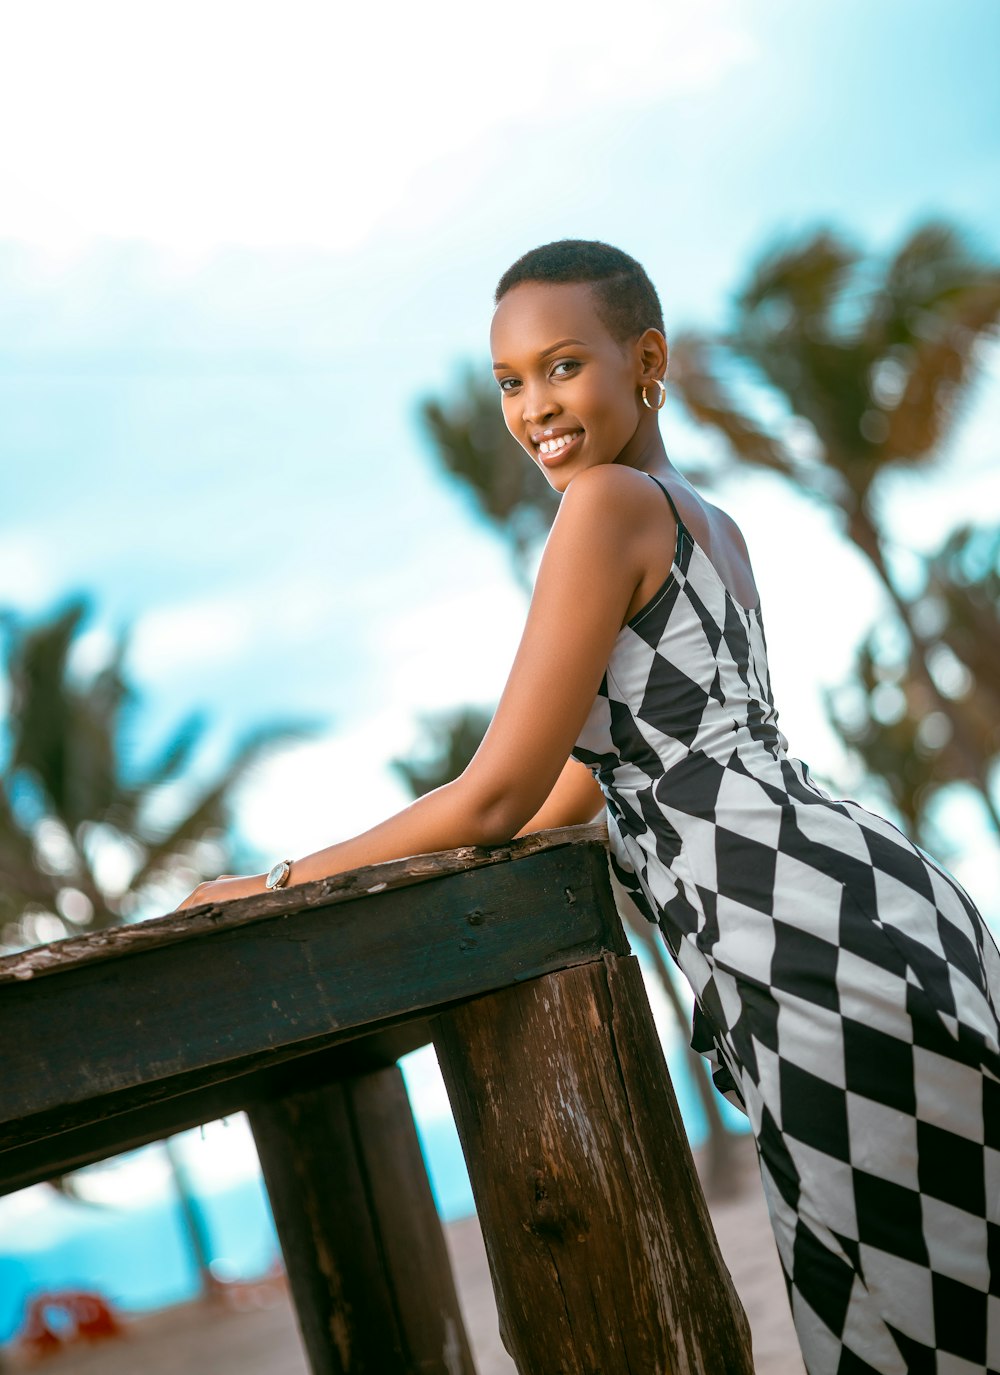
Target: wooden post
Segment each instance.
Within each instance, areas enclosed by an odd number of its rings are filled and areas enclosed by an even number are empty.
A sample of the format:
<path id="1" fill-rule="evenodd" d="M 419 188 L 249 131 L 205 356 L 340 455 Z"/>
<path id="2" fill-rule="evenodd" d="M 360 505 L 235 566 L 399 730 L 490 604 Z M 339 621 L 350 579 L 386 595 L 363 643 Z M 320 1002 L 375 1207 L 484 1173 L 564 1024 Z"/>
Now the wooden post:
<path id="1" fill-rule="evenodd" d="M 476 1375 L 458 1303 L 444 1236 L 434 1203 L 400 1069 L 393 1067 L 251 1106 L 247 1110 L 261 1162 L 312 1375 Z"/>
<path id="2" fill-rule="evenodd" d="M 627 1372 L 660 1375 L 752 1375 L 749 1326 L 716 1242 L 636 960 L 605 954 L 601 960 L 536 978 L 442 1012 L 435 1024 L 435 1044 L 461 1139 L 485 1239 L 505 1344 L 521 1375 L 589 1375 Z"/>

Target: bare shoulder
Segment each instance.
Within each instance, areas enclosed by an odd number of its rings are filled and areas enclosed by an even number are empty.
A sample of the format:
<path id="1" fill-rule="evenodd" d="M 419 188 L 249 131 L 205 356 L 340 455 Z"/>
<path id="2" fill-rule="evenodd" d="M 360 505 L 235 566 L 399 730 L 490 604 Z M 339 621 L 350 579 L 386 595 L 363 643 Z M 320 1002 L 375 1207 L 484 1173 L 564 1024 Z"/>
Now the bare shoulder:
<path id="1" fill-rule="evenodd" d="M 552 566 L 560 568 L 562 576 L 579 582 L 584 569 L 599 574 L 603 584 L 622 602 L 613 608 L 619 629 L 635 589 L 646 575 L 651 555 L 648 534 L 652 525 L 649 493 L 655 484 L 637 470 L 614 464 L 599 464 L 573 475 L 564 492 L 546 544 Z"/>
<path id="2" fill-rule="evenodd" d="M 721 508 L 711 503 L 704 502 L 711 515 L 712 520 L 720 531 L 724 534 L 727 541 L 745 558 L 749 561 L 749 554 L 745 538 L 739 526 L 733 517 Z"/>
<path id="3" fill-rule="evenodd" d="M 748 561 L 749 556 L 745 539 L 737 522 L 728 512 L 710 500 L 683 477 L 673 494 L 682 514 L 696 538 L 707 548 L 714 547 L 727 550 Z"/>
<path id="4" fill-rule="evenodd" d="M 745 538 L 735 519 L 721 508 L 702 499 L 701 506 L 707 518 L 706 528 L 700 532 L 695 530 L 695 537 L 701 541 L 708 555 L 731 593 L 740 604 L 748 607 L 757 604 L 759 597 L 750 556 Z"/>
<path id="5" fill-rule="evenodd" d="M 637 514 L 649 503 L 649 493 L 652 487 L 647 474 L 621 464 L 603 463 L 583 470 L 572 478 L 563 495 L 560 505 L 569 505 L 575 510 L 587 513 L 591 518 L 618 519 L 625 525 L 631 525 Z"/>
<path id="6" fill-rule="evenodd" d="M 584 469 L 573 477 L 566 489 L 567 493 L 572 489 L 610 492 L 615 491 L 625 492 L 636 491 L 647 488 L 649 474 L 622 463 L 604 462 Z"/>

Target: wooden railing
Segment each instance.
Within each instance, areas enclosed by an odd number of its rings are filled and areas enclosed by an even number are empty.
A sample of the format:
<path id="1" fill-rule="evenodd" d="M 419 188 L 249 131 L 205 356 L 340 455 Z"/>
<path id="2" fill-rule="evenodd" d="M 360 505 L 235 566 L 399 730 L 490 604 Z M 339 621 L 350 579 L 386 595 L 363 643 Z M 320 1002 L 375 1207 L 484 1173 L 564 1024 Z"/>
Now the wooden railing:
<path id="1" fill-rule="evenodd" d="M 0 1192 L 7 1192 L 226 1114 L 246 1110 L 255 1138 L 308 1358 L 315 1375 L 470 1375 L 475 1370 L 397 1058 L 433 1040 L 451 1102 L 487 1247 L 503 1340 L 522 1375 L 744 1375 L 752 1370 L 748 1327 L 711 1226 L 642 982 L 613 903 L 602 825 L 534 833 L 501 847 L 463 849 L 385 863 L 288 889 L 57 942 L 0 960 L 0 1037 L 5 1059 L 0 1129 Z"/>

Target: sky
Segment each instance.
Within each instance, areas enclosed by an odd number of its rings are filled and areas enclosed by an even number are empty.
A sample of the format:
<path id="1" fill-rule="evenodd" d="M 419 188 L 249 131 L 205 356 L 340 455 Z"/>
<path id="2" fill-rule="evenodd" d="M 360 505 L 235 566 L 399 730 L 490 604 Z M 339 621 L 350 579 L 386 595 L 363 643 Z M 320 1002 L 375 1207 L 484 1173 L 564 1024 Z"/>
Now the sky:
<path id="1" fill-rule="evenodd" d="M 525 606 L 502 543 L 442 472 L 418 421 L 421 398 L 448 395 L 466 364 L 486 369 L 493 284 L 526 247 L 565 235 L 607 238 L 644 262 L 662 296 L 668 331 L 725 324 L 732 295 L 763 245 L 828 223 L 865 253 L 887 253 L 926 215 L 947 215 L 985 252 L 995 251 L 1000 208 L 994 3 L 766 4 L 628 4 L 535 10 L 529 24 L 513 10 L 445 3 L 348 11 L 320 4 L 54 4 L 43 1 L 5 17 L 0 72 L 0 161 L 0 601 L 40 614 L 73 590 L 92 594 L 95 609 L 77 658 L 81 673 L 100 660 L 119 627 L 131 629 L 129 667 L 144 697 L 133 753 L 138 766 L 190 710 L 212 720 L 194 779 L 206 782 L 245 728 L 273 718 L 313 721 L 319 733 L 247 780 L 239 825 L 261 865 L 364 829 L 410 800 L 384 763 L 420 742 L 420 712 L 498 699 L 523 625 Z M 716 495 L 744 525 L 762 590 L 778 707 L 793 750 L 843 787 L 864 786 L 827 727 L 818 688 L 847 676 L 853 644 L 883 606 L 870 575 L 824 513 L 760 476 L 725 485 Z M 911 547 L 931 547 L 957 519 L 998 515 L 992 467 L 1000 365 L 993 349 L 951 453 L 931 479 L 888 485 L 891 529 Z M 682 467 L 714 449 L 670 395 L 661 419 L 668 454 Z"/>
<path id="2" fill-rule="evenodd" d="M 1000 91 L 995 72 L 1000 16 L 995 0 L 852 0 L 807 6 L 780 0 L 636 0 L 529 8 L 449 0 L 348 7 L 308 2 L 31 3 L 0 17 L 0 513 L 0 603 L 38 617 L 80 592 L 94 602 L 73 666 L 83 675 L 99 663 L 120 628 L 131 631 L 127 668 L 142 696 L 129 754 L 138 768 L 192 710 L 211 721 L 192 779 L 206 783 L 244 731 L 271 719 L 312 721 L 318 734 L 257 768 L 238 793 L 237 826 L 261 868 L 364 830 L 411 800 L 387 763 L 419 746 L 423 712 L 499 699 L 527 611 L 504 545 L 444 473 L 418 420 L 423 397 L 447 397 L 467 365 L 489 373 L 488 333 L 495 280 L 527 248 L 564 236 L 608 239 L 641 260 L 659 289 L 668 331 L 722 327 L 756 253 L 828 225 L 866 254 L 887 255 L 927 216 L 948 218 L 987 256 L 1000 252 Z M 871 790 L 826 726 L 821 690 L 846 678 L 855 643 L 886 609 L 873 579 L 826 513 L 767 476 L 740 475 L 712 493 L 745 529 L 761 593 L 781 728 L 817 776 L 867 799 Z M 1000 421 L 1000 347 L 989 346 L 964 418 L 932 473 L 887 482 L 881 496 L 887 526 L 902 548 L 931 549 L 960 520 L 1000 521 L 995 439 Z M 996 920 L 997 855 L 972 802 L 954 801 L 947 861 Z M 660 417 L 668 455 L 683 469 L 719 452 L 710 435 L 692 428 L 672 393 Z"/>

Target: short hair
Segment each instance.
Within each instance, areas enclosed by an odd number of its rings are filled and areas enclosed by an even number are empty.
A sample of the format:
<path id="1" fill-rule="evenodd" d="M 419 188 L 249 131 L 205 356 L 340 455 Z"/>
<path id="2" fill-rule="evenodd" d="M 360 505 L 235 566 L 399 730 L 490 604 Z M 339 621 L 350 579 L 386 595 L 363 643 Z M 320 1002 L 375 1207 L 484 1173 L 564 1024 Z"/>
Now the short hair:
<path id="1" fill-rule="evenodd" d="M 529 250 L 510 266 L 499 280 L 494 297 L 495 305 L 513 287 L 524 282 L 562 283 L 588 283 L 593 285 L 598 313 L 609 331 L 620 342 L 636 337 L 651 327 L 664 332 L 662 309 L 656 290 L 641 264 L 623 251 L 601 241 L 572 239 L 563 239 Z"/>

